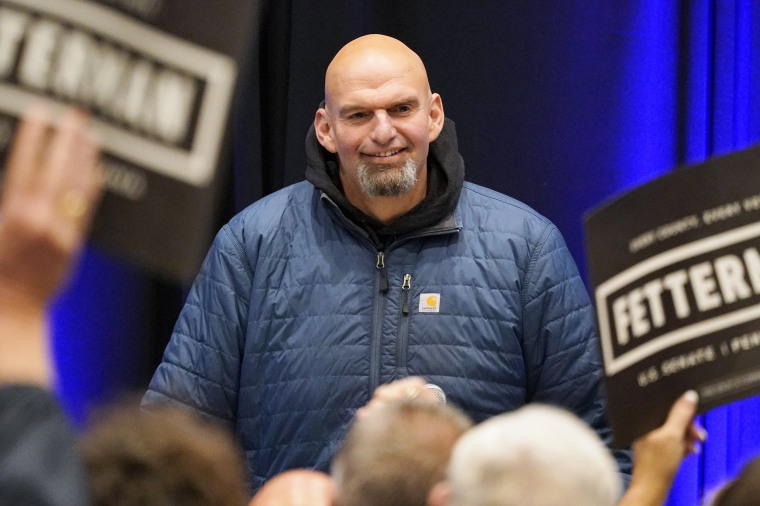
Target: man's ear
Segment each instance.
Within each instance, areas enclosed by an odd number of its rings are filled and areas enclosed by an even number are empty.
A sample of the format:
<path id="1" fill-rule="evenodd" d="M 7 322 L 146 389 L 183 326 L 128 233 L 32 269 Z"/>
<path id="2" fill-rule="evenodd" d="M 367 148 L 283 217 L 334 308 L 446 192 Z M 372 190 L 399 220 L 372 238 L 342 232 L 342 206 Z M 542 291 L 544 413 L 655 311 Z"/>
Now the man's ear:
<path id="1" fill-rule="evenodd" d="M 429 122 L 429 142 L 433 141 L 438 137 L 443 127 L 445 116 L 441 96 L 437 93 L 433 93 L 431 96 L 431 100 Z"/>
<path id="2" fill-rule="evenodd" d="M 427 506 L 446 506 L 449 502 L 452 491 L 450 484 L 446 481 L 441 481 L 432 486 L 428 494 L 427 502 Z"/>
<path id="3" fill-rule="evenodd" d="M 337 146 L 333 139 L 333 132 L 331 122 L 327 112 L 325 108 L 322 107 L 317 110 L 314 121 L 314 126 L 316 135 L 319 142 L 326 150 L 332 153 L 337 153 Z"/>

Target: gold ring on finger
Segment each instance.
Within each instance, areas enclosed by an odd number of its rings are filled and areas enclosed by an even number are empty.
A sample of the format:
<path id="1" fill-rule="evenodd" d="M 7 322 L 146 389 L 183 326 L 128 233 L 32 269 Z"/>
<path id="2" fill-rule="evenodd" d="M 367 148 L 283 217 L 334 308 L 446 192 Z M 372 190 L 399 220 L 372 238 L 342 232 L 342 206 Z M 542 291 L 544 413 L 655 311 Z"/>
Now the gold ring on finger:
<path id="1" fill-rule="evenodd" d="M 88 202 L 84 192 L 80 190 L 71 189 L 63 194 L 60 200 L 60 210 L 65 217 L 73 221 L 78 220 L 84 216 L 88 208 Z"/>

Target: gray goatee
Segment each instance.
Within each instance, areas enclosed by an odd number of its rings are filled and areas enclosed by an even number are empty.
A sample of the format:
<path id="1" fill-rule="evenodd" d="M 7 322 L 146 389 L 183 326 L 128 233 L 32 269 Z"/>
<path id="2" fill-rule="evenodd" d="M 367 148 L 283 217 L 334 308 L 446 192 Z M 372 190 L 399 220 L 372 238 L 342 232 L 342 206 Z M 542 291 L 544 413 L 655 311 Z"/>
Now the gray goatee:
<path id="1" fill-rule="evenodd" d="M 414 187 L 417 181 L 417 165 L 412 159 L 407 159 L 400 167 L 396 165 L 377 164 L 364 161 L 360 161 L 357 165 L 358 179 L 361 187 L 367 195 L 374 197 L 381 196 L 387 197 L 403 195 Z"/>

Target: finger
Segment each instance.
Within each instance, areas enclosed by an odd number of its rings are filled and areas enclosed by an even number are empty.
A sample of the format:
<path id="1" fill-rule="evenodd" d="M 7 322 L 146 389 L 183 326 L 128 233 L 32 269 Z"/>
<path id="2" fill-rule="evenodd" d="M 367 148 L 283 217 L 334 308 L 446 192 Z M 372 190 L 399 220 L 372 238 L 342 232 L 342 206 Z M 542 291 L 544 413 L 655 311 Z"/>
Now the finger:
<path id="1" fill-rule="evenodd" d="M 69 191 L 81 192 L 83 200 L 86 204 L 86 211 L 79 224 L 86 227 L 91 221 L 98 203 L 102 195 L 104 180 L 102 165 L 100 164 L 99 147 L 94 135 L 89 130 L 83 130 L 79 134 L 73 159 L 73 165 L 69 169 L 70 179 L 68 183 Z"/>
<path id="2" fill-rule="evenodd" d="M 403 386 L 403 390 L 399 390 L 397 398 L 400 399 L 405 399 L 403 398 L 411 399 L 419 397 L 420 395 L 424 395 L 425 391 L 424 386 L 425 382 L 422 378 L 418 377 L 410 377 L 404 380 Z"/>
<path id="3" fill-rule="evenodd" d="M 707 431 L 703 428 L 699 426 L 695 423 L 692 423 L 688 429 L 687 437 L 691 440 L 697 441 L 701 443 L 706 442 L 707 438 Z"/>
<path id="4" fill-rule="evenodd" d="M 44 162 L 45 178 L 45 185 L 43 189 L 47 195 L 56 197 L 69 187 L 71 179 L 76 181 L 78 177 L 74 174 L 83 169 L 75 163 L 79 160 L 76 154 L 79 150 L 87 151 L 84 134 L 87 118 L 86 114 L 76 109 L 68 109 L 57 126 Z"/>
<path id="5" fill-rule="evenodd" d="M 417 376 L 413 376 L 398 380 L 379 386 L 374 393 L 373 398 L 385 401 L 389 401 L 402 399 L 408 397 L 412 398 L 418 396 L 425 383 L 423 379 Z"/>
<path id="6" fill-rule="evenodd" d="M 33 106 L 24 113 L 20 119 L 6 167 L 6 171 L 4 179 L 4 195 L 23 195 L 34 183 L 36 173 L 41 162 L 46 143 L 46 138 L 49 127 L 47 111 L 41 106 Z"/>
<path id="7" fill-rule="evenodd" d="M 697 412 L 698 398 L 697 392 L 693 390 L 689 390 L 676 400 L 671 409 L 664 425 L 684 433 L 688 428 Z"/>
<path id="8" fill-rule="evenodd" d="M 75 184 L 76 187 L 87 190 L 92 194 L 91 188 L 94 182 L 100 183 L 102 178 L 102 168 L 100 165 L 100 157 L 99 144 L 94 133 L 89 127 L 89 123 L 85 122 L 82 126 L 75 131 L 76 135 L 72 158 L 74 167 L 81 167 L 82 170 L 70 171 L 70 182 Z"/>
<path id="9" fill-rule="evenodd" d="M 374 399 L 369 402 L 357 410 L 356 415 L 357 418 L 365 418 L 369 415 L 375 411 L 380 407 L 386 404 L 386 401 L 376 400 L 378 399 Z"/>
<path id="10" fill-rule="evenodd" d="M 89 225 L 102 189 L 102 179 L 99 166 L 99 151 L 93 135 L 88 129 L 88 115 L 82 111 L 71 108 L 65 112 L 56 130 L 47 155 L 43 174 L 45 186 L 40 190 L 52 207 L 50 211 L 59 222 L 58 235 L 62 247 L 74 251 L 81 246 L 85 237 L 84 232 Z"/>
<path id="11" fill-rule="evenodd" d="M 706 430 L 691 422 L 687 430 L 685 444 L 684 457 L 690 454 L 700 454 L 702 445 L 707 439 L 707 434 Z"/>

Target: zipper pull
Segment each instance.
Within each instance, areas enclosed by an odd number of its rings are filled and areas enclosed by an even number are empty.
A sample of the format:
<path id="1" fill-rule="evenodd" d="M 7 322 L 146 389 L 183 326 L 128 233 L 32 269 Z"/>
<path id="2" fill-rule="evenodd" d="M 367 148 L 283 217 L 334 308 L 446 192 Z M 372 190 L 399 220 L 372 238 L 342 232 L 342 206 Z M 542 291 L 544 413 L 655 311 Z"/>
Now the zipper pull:
<path id="1" fill-rule="evenodd" d="M 380 293 L 384 294 L 388 292 L 389 286 L 385 269 L 384 258 L 384 254 L 382 251 L 378 251 L 377 255 L 376 268 L 380 271 L 381 275 L 380 286 Z"/>
<path id="2" fill-rule="evenodd" d="M 411 281 L 412 277 L 411 274 L 405 274 L 403 278 L 402 288 L 403 292 L 402 314 L 407 317 L 410 313 L 409 298 L 409 294 L 411 285 Z"/>

